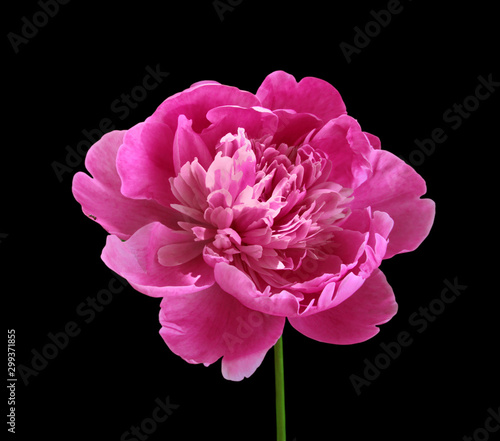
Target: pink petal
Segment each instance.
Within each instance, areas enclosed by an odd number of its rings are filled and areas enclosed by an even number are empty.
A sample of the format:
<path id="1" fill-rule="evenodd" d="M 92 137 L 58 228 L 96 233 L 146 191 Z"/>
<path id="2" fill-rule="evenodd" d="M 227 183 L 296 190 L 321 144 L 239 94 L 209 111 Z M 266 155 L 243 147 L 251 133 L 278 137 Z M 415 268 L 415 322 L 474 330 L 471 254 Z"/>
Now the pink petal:
<path id="1" fill-rule="evenodd" d="M 129 198 L 138 199 L 152 199 L 167 207 L 172 203 L 177 202 L 170 189 L 169 178 L 176 175 L 173 160 L 173 147 L 174 135 L 171 129 L 166 124 L 151 122 L 145 122 L 136 125 L 127 132 L 117 157 L 117 169 L 122 181 L 122 193 Z"/>
<path id="2" fill-rule="evenodd" d="M 192 121 L 188 120 L 184 115 L 179 115 L 178 121 L 178 125 L 173 144 L 173 159 L 175 172 L 179 173 L 183 165 L 188 162 L 192 162 L 196 157 L 199 163 L 205 170 L 209 167 L 213 160 L 214 152 L 213 148 L 211 153 L 205 143 L 198 134 L 191 129 Z"/>
<path id="3" fill-rule="evenodd" d="M 385 212 L 375 211 L 372 217 L 372 221 L 370 227 L 370 232 L 366 247 L 366 260 L 360 265 L 360 269 L 365 276 L 368 277 L 374 269 L 379 267 L 386 254 L 388 241 L 387 239 L 394 225 L 394 222 L 390 216 Z"/>
<path id="4" fill-rule="evenodd" d="M 294 315 L 298 313 L 299 307 L 299 302 L 296 296 L 289 292 L 284 290 L 278 293 L 270 294 L 270 287 L 266 288 L 263 292 L 259 291 L 250 277 L 236 267 L 225 262 L 215 263 L 214 272 L 215 280 L 224 291 L 232 295 L 247 307 L 268 314 L 282 316 Z"/>
<path id="5" fill-rule="evenodd" d="M 170 258 L 167 256 L 168 246 L 172 244 L 186 243 L 186 238 L 192 233 L 174 231 L 158 222 L 154 222 L 145 226 L 137 231 L 131 238 L 124 242 L 115 236 L 108 236 L 105 248 L 103 250 L 101 257 L 108 267 L 126 279 L 137 290 L 145 294 L 156 297 L 199 291 L 213 285 L 214 281 L 212 268 L 205 264 L 201 255 L 176 266 L 164 266 L 161 261 L 167 264 L 172 264 L 175 257 Z M 200 243 L 195 243 L 192 247 L 197 247 Z M 189 257 L 194 256 L 189 250 Z M 161 258 L 159 261 L 159 253 L 161 249 Z"/>
<path id="6" fill-rule="evenodd" d="M 201 133 L 201 136 L 208 146 L 215 146 L 223 136 L 229 133 L 234 134 L 238 133 L 238 128 L 244 128 L 248 139 L 259 139 L 264 136 L 274 134 L 278 125 L 278 117 L 268 110 L 258 107 L 250 108 L 246 108 L 238 106 L 221 106 L 209 110 L 207 114 L 207 118 L 212 124 Z"/>
<path id="7" fill-rule="evenodd" d="M 350 229 L 344 228 L 344 229 L 335 233 L 334 240 L 335 247 L 333 253 L 341 259 L 343 265 L 348 269 L 352 269 L 357 263 L 364 250 L 365 244 L 367 237 L 366 230 L 356 228 Z"/>
<path id="8" fill-rule="evenodd" d="M 171 243 L 162 247 L 158 250 L 158 260 L 161 265 L 170 267 L 184 264 L 199 256 L 202 252 L 205 245 L 203 242 L 194 242 L 192 235 L 190 235 L 189 241 L 185 241 L 177 243 Z"/>
<path id="9" fill-rule="evenodd" d="M 298 145 L 302 139 L 313 130 L 320 127 L 322 125 L 322 121 L 314 115 L 306 113 L 296 113 L 290 110 L 279 109 L 273 112 L 279 117 L 279 124 L 272 141 L 277 144 L 284 143 L 288 145 Z"/>
<path id="10" fill-rule="evenodd" d="M 359 250 L 354 262 L 360 262 L 359 269 L 366 279 L 370 275 L 374 268 L 378 267 L 385 256 L 387 247 L 387 239 L 395 223 L 387 213 L 376 211 L 373 214 L 370 206 L 363 209 L 354 209 L 351 214 L 342 225 L 343 231 L 336 234 L 336 243 L 340 243 L 336 254 L 340 255 L 345 250 L 349 250 L 354 244 L 348 236 L 356 231 L 364 233 L 365 240 L 361 247 L 355 246 Z M 359 251 L 363 252 L 363 256 L 359 255 Z M 347 233 L 347 239 L 343 238 Z"/>
<path id="11" fill-rule="evenodd" d="M 179 115 L 185 115 L 187 119 L 192 120 L 192 128 L 196 133 L 200 133 L 204 128 L 208 127 L 210 123 L 206 116 L 208 111 L 216 107 L 228 105 L 234 105 L 244 107 L 260 106 L 261 104 L 257 97 L 249 92 L 239 90 L 238 88 L 219 84 L 215 82 L 207 81 L 196 83 L 188 89 L 172 96 L 166 99 L 149 119 L 152 121 L 158 121 L 168 125 L 174 132 L 176 129 Z"/>
<path id="12" fill-rule="evenodd" d="M 203 223 L 204 221 L 203 212 L 208 206 L 207 198 L 209 195 L 209 190 L 205 187 L 206 171 L 199 163 L 196 157 L 191 164 L 189 161 L 182 166 L 178 175 L 174 178 L 170 178 L 170 185 L 172 193 L 180 204 L 171 204 L 172 208 Z"/>
<path id="13" fill-rule="evenodd" d="M 367 132 L 363 132 L 364 134 L 367 138 L 369 142 L 373 149 L 381 150 L 381 143 L 380 138 L 374 135 Z"/>
<path id="14" fill-rule="evenodd" d="M 357 292 L 360 288 L 366 281 L 364 278 L 351 272 L 343 278 L 341 282 L 337 284 L 337 289 L 335 290 L 335 294 L 332 298 L 331 302 L 324 302 L 324 307 L 336 307 Z M 320 307 L 322 306 L 321 297 L 318 303 Z"/>
<path id="15" fill-rule="evenodd" d="M 285 321 L 284 317 L 275 317 L 252 310 L 242 305 L 237 299 L 221 290 L 216 284 L 205 290 L 180 296 L 167 297 L 161 302 L 160 322 L 162 326 L 160 333 L 166 343 L 172 351 L 190 363 L 203 363 L 208 366 L 222 357 L 222 374 L 228 380 L 239 381 L 252 375 L 262 361 L 266 353 L 276 342 L 282 333 Z"/>
<path id="16" fill-rule="evenodd" d="M 122 143 L 126 131 L 114 131 L 104 135 L 99 141 L 94 144 L 88 152 L 85 161 L 86 168 L 92 174 L 93 179 L 81 171 L 74 176 L 72 189 L 75 199 L 80 203 L 85 214 L 95 220 L 110 233 L 115 235 L 122 239 L 126 239 L 141 227 L 151 222 L 163 220 L 173 226 L 179 217 L 172 209 L 164 207 L 153 201 L 128 199 L 120 191 L 121 181 L 116 169 L 116 158 L 118 150 Z"/>
<path id="17" fill-rule="evenodd" d="M 299 113 L 310 113 L 322 119 L 324 123 L 341 115 L 346 113 L 345 106 L 339 93 L 332 85 L 323 80 L 312 77 L 305 77 L 298 84 L 293 76 L 283 71 L 276 71 L 267 76 L 258 90 L 256 94 L 262 103 L 262 106 L 272 110 L 279 109 L 291 109 Z"/>
<path id="18" fill-rule="evenodd" d="M 416 173 L 414 169 L 388 151 L 377 150 L 372 153 L 371 161 L 373 169 L 373 174 L 366 182 L 356 189 L 353 195 L 354 199 L 351 204 L 352 208 L 371 206 L 373 210 L 385 212 L 394 220 L 394 226 L 388 237 L 389 241 L 385 258 L 389 258 L 396 254 L 415 250 L 428 234 L 433 223 L 435 212 L 435 204 L 431 199 L 419 199 L 426 191 L 426 184 L 422 177 Z"/>
<path id="19" fill-rule="evenodd" d="M 349 272 L 358 265 L 358 261 L 364 254 L 369 234 L 345 229 L 335 233 L 334 246 L 332 253 L 323 260 L 318 260 L 311 257 L 307 257 L 303 259 L 299 268 L 288 275 L 289 282 L 293 281 L 295 276 L 299 278 L 298 283 L 293 283 L 293 288 L 303 293 L 318 293 L 325 289 L 327 284 L 334 282 L 340 284 Z M 329 289 L 335 288 L 335 296 L 339 289 L 339 285 L 332 285 Z M 321 304 L 326 305 L 324 297 Z"/>
<path id="20" fill-rule="evenodd" d="M 353 272 L 349 272 L 344 278 L 330 276 L 330 283 L 322 283 L 323 287 L 311 296 L 305 295 L 302 305 L 303 310 L 299 313 L 288 317 L 290 319 L 294 317 L 305 317 L 315 315 L 322 311 L 327 310 L 340 304 L 357 292 L 366 280 L 363 276 L 354 274 Z M 311 299 L 318 299 L 312 302 Z M 300 288 L 297 287 L 301 292 Z"/>
<path id="21" fill-rule="evenodd" d="M 337 306 L 310 316 L 298 318 L 289 318 L 289 322 L 297 330 L 308 337 L 321 342 L 344 345 L 358 343 L 369 339 L 379 332 L 377 325 L 387 322 L 395 315 L 397 308 L 393 292 L 383 273 L 377 269 L 373 273 L 356 292 Z"/>
<path id="22" fill-rule="evenodd" d="M 357 121 L 349 116 L 345 115 L 330 121 L 314 136 L 310 142 L 311 146 L 322 151 L 327 154 L 331 161 L 333 166 L 330 174 L 329 180 L 340 184 L 344 187 L 354 189 L 366 180 L 371 171 L 369 159 L 373 149 L 369 143 L 368 139 L 362 131 Z"/>
<path id="23" fill-rule="evenodd" d="M 256 159 L 255 154 L 248 139 L 244 136 L 244 132 L 241 128 L 238 133 L 238 138 L 230 134 L 226 135 L 223 139 L 229 140 L 242 146 L 235 151 L 232 157 L 226 156 L 222 156 L 222 152 L 218 152 L 214 160 L 207 171 L 205 182 L 207 187 L 211 192 L 223 189 L 228 191 L 231 196 L 233 201 L 235 201 L 240 192 L 248 186 L 253 186 L 255 182 L 256 170 Z"/>

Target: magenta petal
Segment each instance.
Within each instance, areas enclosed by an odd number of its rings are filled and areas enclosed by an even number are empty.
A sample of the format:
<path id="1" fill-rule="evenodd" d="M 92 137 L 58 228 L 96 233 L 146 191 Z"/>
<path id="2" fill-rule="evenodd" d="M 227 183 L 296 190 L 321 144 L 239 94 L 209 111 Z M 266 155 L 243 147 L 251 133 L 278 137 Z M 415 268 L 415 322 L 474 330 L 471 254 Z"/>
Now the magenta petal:
<path id="1" fill-rule="evenodd" d="M 367 132 L 363 132 L 364 134 L 367 138 L 370 144 L 373 148 L 374 149 L 380 150 L 381 148 L 381 143 L 380 138 L 374 135 Z"/>
<path id="2" fill-rule="evenodd" d="M 353 195 L 354 199 L 351 205 L 353 209 L 371 206 L 373 210 L 385 212 L 394 220 L 394 226 L 388 237 L 389 241 L 385 258 L 389 258 L 398 253 L 412 251 L 418 247 L 428 234 L 434 221 L 435 209 L 435 203 L 429 199 L 419 199 L 426 191 L 425 181 L 414 169 L 388 151 L 378 150 L 373 152 L 371 160 L 373 169 L 373 174 L 366 182 L 356 189 Z"/>
<path id="3" fill-rule="evenodd" d="M 83 212 L 97 222 L 110 233 L 116 235 L 121 239 L 127 239 L 138 229 L 148 223 L 160 220 L 171 220 L 175 225 L 176 214 L 172 209 L 164 207 L 153 201 L 128 199 L 120 191 L 121 181 L 116 169 L 116 158 L 118 150 L 122 143 L 126 131 L 114 131 L 104 135 L 99 141 L 94 144 L 88 152 L 85 161 L 86 168 L 92 174 L 93 178 L 82 172 L 77 173 L 74 177 L 72 187 L 74 197 L 82 206 Z"/>
<path id="4" fill-rule="evenodd" d="M 115 236 L 108 236 L 105 248 L 103 250 L 101 257 L 108 267 L 126 279 L 137 290 L 145 294 L 156 297 L 200 291 L 214 284 L 213 271 L 204 261 L 201 255 L 176 266 L 163 266 L 158 259 L 158 253 L 163 247 L 168 246 L 172 243 L 179 243 L 186 238 L 188 233 L 174 231 L 158 222 L 147 225 L 138 230 L 131 238 L 124 242 Z M 163 250 L 162 261 L 167 258 Z M 173 263 L 169 260 L 165 263 Z"/>
<path id="5" fill-rule="evenodd" d="M 208 366 L 222 357 L 222 374 L 228 380 L 239 381 L 252 375 L 262 361 L 268 350 L 272 348 L 283 332 L 285 317 L 275 317 L 252 310 L 244 306 L 236 299 L 222 290 L 216 284 L 205 290 L 193 293 L 165 298 L 161 303 L 160 322 L 162 326 L 160 333 L 166 343 L 172 351 L 190 363 L 203 363 Z"/>
<path id="6" fill-rule="evenodd" d="M 321 150 L 326 153 L 332 162 L 332 167 L 329 180 L 338 183 L 347 188 L 355 189 L 368 178 L 371 171 L 369 159 L 373 150 L 368 139 L 362 131 L 356 120 L 349 116 L 345 115 L 330 121 L 323 127 L 318 132 L 309 143 L 315 148 Z"/>
<path id="7" fill-rule="evenodd" d="M 210 110 L 207 114 L 207 118 L 212 124 L 200 134 L 207 145 L 216 145 L 222 137 L 229 133 L 234 134 L 238 133 L 238 128 L 244 128 L 246 135 L 249 139 L 259 139 L 264 136 L 274 134 L 278 125 L 278 119 L 276 115 L 270 111 L 259 107 L 251 108 L 246 108 L 238 106 L 221 106 Z"/>
<path id="8" fill-rule="evenodd" d="M 192 162 L 196 157 L 200 165 L 206 170 L 210 165 L 212 163 L 214 154 L 210 152 L 207 146 L 197 133 L 192 130 L 192 121 L 188 120 L 184 115 L 180 115 L 178 119 L 178 125 L 173 144 L 173 155 L 174 167 L 176 174 L 179 173 L 183 165 L 188 162 Z"/>
<path id="9" fill-rule="evenodd" d="M 331 119 L 335 118 L 346 113 L 345 106 L 339 93 L 332 85 L 325 81 L 314 77 L 305 77 L 298 84 L 293 76 L 283 71 L 276 71 L 267 76 L 258 90 L 256 94 L 263 106 L 272 110 L 279 109 L 291 109 L 299 113 L 310 113 L 322 119 L 324 123 Z"/>
<path id="10" fill-rule="evenodd" d="M 188 242 L 174 243 L 166 245 L 159 249 L 158 254 L 158 259 L 161 264 L 165 266 L 176 266 L 188 262 L 201 254 L 205 245 L 203 242 L 194 242 L 192 239 Z"/>
<path id="11" fill-rule="evenodd" d="M 176 175 L 172 157 L 174 134 L 168 126 L 161 123 L 145 122 L 136 125 L 127 132 L 117 157 L 117 169 L 122 181 L 121 191 L 125 196 L 135 199 L 152 199 L 169 208 L 171 203 L 177 202 L 170 189 L 169 178 Z"/>
<path id="12" fill-rule="evenodd" d="M 344 229 L 335 233 L 335 255 L 341 259 L 343 265 L 350 269 L 355 266 L 363 251 L 366 238 L 366 230 L 356 228 L 357 232 L 349 229 Z"/>
<path id="13" fill-rule="evenodd" d="M 373 214 L 372 220 L 370 228 L 370 233 L 365 252 L 366 252 L 366 259 L 364 263 L 360 265 L 360 269 L 364 274 L 369 275 L 374 269 L 379 267 L 386 254 L 388 241 L 387 239 L 393 227 L 394 223 L 393 219 L 386 212 L 375 211 Z"/>
<path id="14" fill-rule="evenodd" d="M 279 118 L 279 125 L 273 138 L 273 142 L 278 144 L 283 143 L 290 145 L 298 145 L 305 137 L 308 134 L 313 130 L 320 127 L 322 124 L 321 120 L 312 114 L 304 113 L 296 113 L 290 110 L 281 109 L 273 111 Z"/>
<path id="15" fill-rule="evenodd" d="M 339 278 L 330 276 L 330 283 L 321 283 L 325 286 L 313 297 L 317 297 L 317 302 L 310 303 L 310 299 L 304 300 L 302 307 L 306 306 L 306 308 L 294 316 L 288 316 L 289 319 L 296 317 L 305 317 L 315 315 L 322 311 L 327 310 L 338 305 L 343 302 L 356 292 L 363 284 L 365 280 L 362 276 L 356 275 L 351 272 L 346 275 L 341 281 L 334 281 Z M 297 290 L 301 290 L 298 286 Z"/>
<path id="16" fill-rule="evenodd" d="M 245 107 L 260 106 L 261 104 L 257 97 L 249 92 L 243 91 L 235 87 L 222 85 L 215 82 L 206 81 L 196 83 L 186 90 L 176 94 L 165 100 L 148 120 L 161 122 L 168 125 L 174 132 L 176 129 L 179 115 L 185 115 L 187 119 L 192 120 L 192 127 L 195 132 L 199 133 L 210 124 L 206 116 L 208 111 L 216 107 L 227 105 L 233 105 Z"/>
<path id="17" fill-rule="evenodd" d="M 344 345 L 362 342 L 376 335 L 379 331 L 378 325 L 387 322 L 395 315 L 397 308 L 393 292 L 383 273 L 377 269 L 372 274 L 356 292 L 337 306 L 310 316 L 298 318 L 289 318 L 289 322 L 297 330 L 308 337 L 321 342 Z"/>
<path id="18" fill-rule="evenodd" d="M 268 288 L 261 293 L 257 288 L 249 276 L 244 273 L 237 268 L 224 262 L 220 262 L 215 265 L 214 270 L 215 279 L 222 289 L 233 296 L 246 306 L 252 309 L 268 314 L 282 316 L 297 315 L 299 308 L 299 302 L 296 296 L 289 292 L 284 290 L 278 293 L 270 293 Z"/>
<path id="19" fill-rule="evenodd" d="M 334 297 L 328 307 L 333 307 L 337 306 L 356 293 L 365 282 L 364 278 L 351 272 L 347 274 L 345 278 L 339 283 L 337 288 Z"/>

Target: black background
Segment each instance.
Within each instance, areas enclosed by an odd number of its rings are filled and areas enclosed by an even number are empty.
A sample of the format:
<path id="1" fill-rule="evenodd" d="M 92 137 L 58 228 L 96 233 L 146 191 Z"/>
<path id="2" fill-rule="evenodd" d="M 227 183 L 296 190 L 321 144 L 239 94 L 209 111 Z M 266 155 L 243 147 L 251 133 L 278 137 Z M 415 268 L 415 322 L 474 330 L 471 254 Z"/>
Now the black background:
<path id="1" fill-rule="evenodd" d="M 399 313 L 371 340 L 354 346 L 333 346 L 307 339 L 287 325 L 284 331 L 288 440 L 428 439 L 458 440 L 484 426 L 488 408 L 499 408 L 497 236 L 498 90 L 453 128 L 443 120 L 443 112 L 474 94 L 480 75 L 500 81 L 493 3 L 454 3 L 437 8 L 432 2 L 401 0 L 402 11 L 348 62 L 338 45 L 343 42 L 352 44 L 356 30 L 374 19 L 369 12 L 387 8 L 387 1 L 326 3 L 245 0 L 219 18 L 212 2 L 69 2 L 15 53 L 7 33 L 21 34 L 24 16 L 30 19 L 42 8 L 36 1 L 10 2 L 3 48 L 7 65 L 4 85 L 6 121 L 2 151 L 2 215 L 0 221 L 3 294 L 6 301 L 6 329 L 16 329 L 16 358 L 18 365 L 31 367 L 33 351 L 41 352 L 50 341 L 48 334 L 61 332 L 73 320 L 81 331 L 25 385 L 19 372 L 16 391 L 16 435 L 12 439 L 90 440 L 121 440 L 127 430 L 151 416 L 158 397 L 180 406 L 144 440 L 233 440 L 274 439 L 274 379 L 272 350 L 252 377 L 236 384 L 222 379 L 219 362 L 209 367 L 188 364 L 170 352 L 158 334 L 159 300 L 143 296 L 129 287 L 114 295 L 112 301 L 87 324 L 77 312 L 78 306 L 107 286 L 113 274 L 99 259 L 107 232 L 84 216 L 71 193 L 72 174 L 84 169 L 83 160 L 59 180 L 53 169 L 54 162 L 66 164 L 67 149 L 83 141 L 82 129 L 96 129 L 103 118 L 110 118 L 116 128 L 126 129 L 148 117 L 164 99 L 200 80 L 211 79 L 254 92 L 267 74 L 281 68 L 297 77 L 314 76 L 327 80 L 340 91 L 350 113 L 364 129 L 381 137 L 383 147 L 408 161 L 417 139 L 429 138 L 434 128 L 442 128 L 448 138 L 414 166 L 428 183 L 428 196 L 437 202 L 437 215 L 431 234 L 416 252 L 397 256 L 381 265 L 399 301 Z M 382 351 L 380 344 L 394 342 L 402 331 L 410 332 L 412 343 L 357 395 L 349 376 L 362 375 L 367 360 L 373 362 Z M 110 107 L 113 101 L 142 83 L 147 65 L 170 74 L 122 120 Z M 410 316 L 440 296 L 445 280 L 455 280 L 467 288 L 421 332 L 409 322 Z"/>

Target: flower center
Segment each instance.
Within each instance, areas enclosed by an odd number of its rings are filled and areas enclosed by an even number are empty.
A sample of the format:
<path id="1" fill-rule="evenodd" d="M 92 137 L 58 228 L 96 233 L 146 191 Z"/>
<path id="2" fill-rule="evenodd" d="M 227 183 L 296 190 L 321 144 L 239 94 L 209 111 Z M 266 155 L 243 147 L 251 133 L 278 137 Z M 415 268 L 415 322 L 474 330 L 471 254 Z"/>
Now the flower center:
<path id="1" fill-rule="evenodd" d="M 304 258 L 322 259 L 325 255 L 322 250 L 331 243 L 339 223 L 349 215 L 348 203 L 351 190 L 328 180 L 332 166 L 331 162 L 323 152 L 316 151 L 308 144 L 293 146 L 272 143 L 272 137 L 253 141 L 247 138 L 244 130 L 240 128 L 237 134 L 228 134 L 222 138 L 215 149 L 215 159 L 206 171 L 196 159 L 183 165 L 178 176 L 170 180 L 172 192 L 179 202 L 171 206 L 184 215 L 186 220 L 178 223 L 180 227 L 194 234 L 194 241 L 205 241 L 204 260 L 212 266 L 221 261 L 230 262 L 245 269 L 248 274 L 256 273 L 270 284 L 280 278 L 278 270 L 296 270 Z"/>

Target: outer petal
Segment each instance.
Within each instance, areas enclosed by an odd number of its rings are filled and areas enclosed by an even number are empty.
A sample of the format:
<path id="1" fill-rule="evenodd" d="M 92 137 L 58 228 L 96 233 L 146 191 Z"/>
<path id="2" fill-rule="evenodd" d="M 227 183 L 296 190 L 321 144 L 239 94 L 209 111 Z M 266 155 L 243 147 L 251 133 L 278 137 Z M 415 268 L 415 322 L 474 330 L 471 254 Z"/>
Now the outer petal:
<path id="1" fill-rule="evenodd" d="M 361 286 L 379 266 L 386 252 L 387 238 L 393 226 L 393 222 L 389 215 L 378 211 L 372 214 L 370 208 L 353 211 L 345 224 L 346 228 L 335 233 L 335 242 L 334 255 L 316 264 L 315 277 L 302 283 L 295 284 L 293 288 L 304 293 L 305 298 L 301 303 L 303 307 L 307 305 L 306 310 L 299 312 L 301 317 L 316 314 L 321 311 L 326 310 L 338 305 L 357 292 Z M 300 276 L 308 274 L 300 269 L 294 273 Z M 317 302 L 310 302 L 316 297 Z M 313 293 L 312 296 L 306 293 Z"/>
<path id="2" fill-rule="evenodd" d="M 213 270 L 206 264 L 201 256 L 193 257 L 195 255 L 201 253 L 201 247 L 198 253 L 192 251 L 191 247 L 197 247 L 199 243 L 192 242 L 191 233 L 175 231 L 157 222 L 148 225 L 138 230 L 128 241 L 122 242 L 117 236 L 108 236 L 106 244 L 101 256 L 102 259 L 108 267 L 126 279 L 137 290 L 145 294 L 156 297 L 194 292 L 205 289 L 214 284 Z M 184 244 L 184 248 L 187 248 L 186 253 L 191 259 L 187 261 L 183 259 L 175 261 L 178 257 L 178 253 L 172 253 L 171 257 L 165 253 L 175 245 Z M 174 265 L 177 261 L 181 264 Z"/>
<path id="3" fill-rule="evenodd" d="M 81 171 L 74 176 L 72 189 L 75 199 L 80 203 L 85 214 L 95 220 L 110 233 L 116 235 L 121 239 L 126 239 L 142 226 L 152 222 L 161 220 L 165 222 L 171 221 L 172 226 L 178 216 L 172 209 L 164 207 L 154 201 L 140 200 L 135 200 L 125 197 L 120 191 L 121 181 L 116 169 L 116 158 L 118 150 L 122 143 L 126 131 L 114 131 L 104 135 L 99 141 L 94 144 L 88 152 L 85 161 L 86 168 L 92 174 L 93 179 Z"/>
<path id="4" fill-rule="evenodd" d="M 215 82 L 206 81 L 193 84 L 189 89 L 171 96 L 165 100 L 148 120 L 153 121 L 158 121 L 168 125 L 174 132 L 176 129 L 179 115 L 184 114 L 188 120 L 192 120 L 192 127 L 195 132 L 199 133 L 210 124 L 206 116 L 209 110 L 220 106 L 229 105 L 233 105 L 245 107 L 260 106 L 261 104 L 257 97 L 250 92 L 242 91 L 235 87 L 226 86 Z"/>
<path id="5" fill-rule="evenodd" d="M 379 332 L 377 325 L 387 322 L 395 315 L 397 308 L 393 292 L 383 273 L 377 269 L 372 274 L 354 294 L 337 306 L 322 312 L 302 318 L 289 318 L 289 322 L 297 330 L 308 337 L 321 342 L 336 344 L 353 344 L 367 340 Z"/>
<path id="6" fill-rule="evenodd" d="M 298 84 L 293 76 L 283 71 L 276 71 L 267 76 L 258 90 L 256 94 L 263 106 L 272 110 L 277 109 L 292 109 L 299 113 L 310 113 L 320 118 L 325 123 L 329 120 L 346 113 L 346 108 L 339 93 L 332 85 L 325 81 L 314 77 L 305 77 Z"/>
<path id="7" fill-rule="evenodd" d="M 376 136 L 367 132 L 363 132 L 364 134 L 367 138 L 373 148 L 379 150 L 381 149 L 381 143 L 380 138 L 379 138 Z"/>
<path id="8" fill-rule="evenodd" d="M 360 263 L 359 268 L 365 279 L 369 276 L 374 268 L 377 268 L 386 254 L 388 239 L 394 225 L 394 221 L 387 213 L 378 211 L 372 212 L 372 207 L 367 207 L 363 209 L 354 209 L 346 220 L 342 225 L 343 231 L 337 234 L 337 239 L 340 243 L 339 250 L 348 250 L 352 241 L 347 235 L 347 241 L 343 236 L 350 231 L 350 235 L 355 231 L 357 231 L 369 234 L 365 235 L 366 241 L 361 249 L 364 251 L 364 256 L 357 255 L 356 261 Z"/>
<path id="9" fill-rule="evenodd" d="M 285 321 L 284 317 L 277 317 L 264 314 L 245 307 L 236 299 L 222 290 L 216 284 L 201 292 L 165 298 L 161 303 L 160 322 L 162 326 L 160 333 L 166 343 L 172 351 L 190 363 L 212 364 L 222 356 L 222 373 L 227 380 L 239 381 L 253 374 L 262 361 L 266 353 L 276 342 L 282 333 Z"/>
<path id="10" fill-rule="evenodd" d="M 173 148 L 174 134 L 168 126 L 161 123 L 145 122 L 136 125 L 127 132 L 117 157 L 117 169 L 122 181 L 121 191 L 125 196 L 135 199 L 152 199 L 167 207 L 177 202 L 170 189 L 169 178 L 176 175 L 173 159 Z"/>
<path id="11" fill-rule="evenodd" d="M 332 171 L 331 169 L 329 180 L 340 184 L 344 187 L 354 189 L 367 179 L 371 171 L 369 159 L 373 149 L 368 139 L 362 131 L 356 120 L 349 116 L 345 115 L 328 122 L 312 139 L 309 143 L 315 148 L 321 150 L 327 154 L 332 162 Z"/>
<path id="12" fill-rule="evenodd" d="M 425 181 L 414 169 L 388 151 L 376 150 L 371 155 L 373 174 L 353 193 L 354 199 L 351 205 L 353 209 L 371 206 L 373 211 L 377 210 L 388 213 L 394 221 L 394 226 L 388 238 L 389 241 L 385 258 L 389 258 L 398 253 L 412 251 L 418 247 L 428 234 L 432 226 L 435 214 L 435 203 L 429 199 L 419 199 L 426 191 Z"/>

